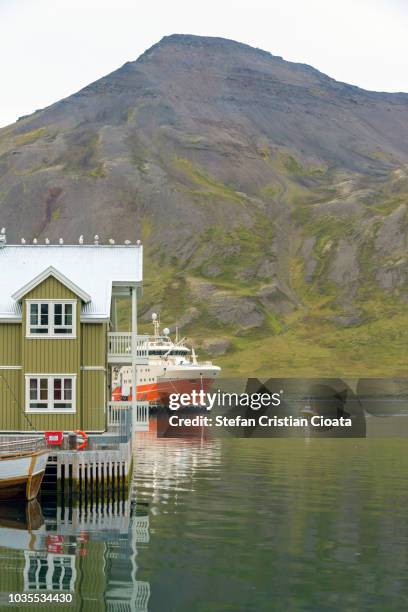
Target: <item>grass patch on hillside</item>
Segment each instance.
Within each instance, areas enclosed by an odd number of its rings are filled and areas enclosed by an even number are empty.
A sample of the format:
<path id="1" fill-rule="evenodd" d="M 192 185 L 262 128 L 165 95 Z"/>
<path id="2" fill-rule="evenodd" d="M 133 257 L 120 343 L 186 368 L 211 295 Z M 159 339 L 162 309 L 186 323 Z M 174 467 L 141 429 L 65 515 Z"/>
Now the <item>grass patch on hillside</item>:
<path id="1" fill-rule="evenodd" d="M 324 166 L 312 165 L 311 164 L 307 165 L 303 164 L 292 154 L 288 151 L 284 150 L 279 150 L 274 159 L 275 166 L 285 173 L 285 172 L 299 177 L 309 177 L 318 179 L 324 176 L 327 170 Z"/>
<path id="2" fill-rule="evenodd" d="M 56 162 L 63 164 L 66 170 L 75 173 L 86 174 L 91 177 L 100 178 L 105 176 L 103 165 L 100 161 L 98 156 L 99 136 L 94 130 L 85 129 L 71 133 L 67 137 L 69 147 L 62 158 Z"/>
<path id="3" fill-rule="evenodd" d="M 15 136 L 15 145 L 24 145 L 31 144 L 35 142 L 46 135 L 46 128 L 38 128 L 33 130 L 32 130 Z"/>
<path id="4" fill-rule="evenodd" d="M 174 166 L 179 171 L 195 185 L 201 188 L 197 191 L 192 190 L 192 194 L 202 196 L 207 194 L 239 203 L 243 203 L 247 200 L 231 187 L 218 180 L 206 171 L 185 158 L 175 157 L 174 162 Z"/>
<path id="5" fill-rule="evenodd" d="M 369 207 L 371 211 L 385 216 L 391 213 L 402 204 L 407 204 L 407 194 L 397 194 L 391 197 L 374 198 Z"/>
<path id="6" fill-rule="evenodd" d="M 280 317 L 267 310 L 265 324 L 260 328 L 239 335 L 231 326 L 221 324 L 212 318 L 206 307 L 205 299 L 200 303 L 192 302 L 185 276 L 177 266 L 162 264 L 146 253 L 148 262 L 142 300 L 138 307 L 140 316 L 154 305 L 161 304 L 159 310 L 163 326 L 173 326 L 193 304 L 199 309 L 198 317 L 180 331 L 197 347 L 205 338 L 221 336 L 230 340 L 231 348 L 228 354 L 211 359 L 223 368 L 223 376 L 286 376 L 290 377 L 311 376 L 404 376 L 408 374 L 408 314 L 405 307 L 394 298 L 379 290 L 365 293 L 364 300 L 360 295 L 358 301 L 363 315 L 361 324 L 350 327 L 342 327 L 333 321 L 333 315 L 343 314 L 340 308 L 333 305 L 333 294 L 329 291 L 323 294 L 304 281 L 302 259 L 293 259 L 291 266 L 291 278 L 295 291 L 301 298 L 302 302 L 296 310 L 285 317 Z M 121 314 L 123 329 L 129 329 L 130 313 L 130 300 Z M 150 318 L 145 321 L 139 316 L 139 333 L 152 333 Z M 218 287 L 226 285 L 225 278 L 209 280 Z M 247 285 L 248 295 L 253 294 L 253 284 Z M 213 235 L 219 238 L 221 230 L 214 228 Z M 199 358 L 212 357 L 199 350 Z M 236 295 L 242 295 L 238 285 Z"/>
<path id="7" fill-rule="evenodd" d="M 320 317 L 310 318 L 306 322 L 301 321 L 285 333 L 254 341 L 249 338 L 240 338 L 236 351 L 214 360 L 223 367 L 223 375 L 260 376 L 354 376 L 408 376 L 408 314 L 400 313 L 389 319 L 384 318 L 356 327 L 341 329 L 332 324 L 323 322 Z"/>
<path id="8" fill-rule="evenodd" d="M 263 260 L 271 256 L 272 242 L 276 229 L 273 223 L 259 220 L 250 227 L 243 227 L 228 231 L 220 227 L 213 226 L 204 232 L 200 244 L 205 248 L 208 243 L 213 244 L 213 252 L 211 256 L 206 258 L 205 264 L 194 272 L 207 278 L 221 288 L 234 290 L 242 295 L 252 295 L 256 286 L 264 283 L 264 279 L 256 277 L 256 272 Z M 220 273 L 213 277 L 206 275 L 206 269 L 213 264 L 220 268 Z M 252 277 L 250 282 L 244 277 L 247 270 Z"/>
<path id="9" fill-rule="evenodd" d="M 100 163 L 88 172 L 89 176 L 97 178 L 102 178 L 106 177 L 106 173 L 104 169 L 104 167 L 102 163 Z"/>

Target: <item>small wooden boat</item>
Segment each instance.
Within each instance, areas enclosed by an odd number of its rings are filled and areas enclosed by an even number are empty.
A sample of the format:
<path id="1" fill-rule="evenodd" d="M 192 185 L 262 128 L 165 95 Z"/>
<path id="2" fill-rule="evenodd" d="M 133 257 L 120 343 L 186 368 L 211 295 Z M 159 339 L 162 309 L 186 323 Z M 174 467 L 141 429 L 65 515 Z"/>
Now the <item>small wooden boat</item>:
<path id="1" fill-rule="evenodd" d="M 41 438 L 29 438 L 27 439 L 15 440 L 0 443 L 0 500 L 10 499 L 18 497 L 24 497 L 29 501 L 36 497 L 40 488 L 45 470 L 49 452 L 46 447 L 45 439 Z"/>

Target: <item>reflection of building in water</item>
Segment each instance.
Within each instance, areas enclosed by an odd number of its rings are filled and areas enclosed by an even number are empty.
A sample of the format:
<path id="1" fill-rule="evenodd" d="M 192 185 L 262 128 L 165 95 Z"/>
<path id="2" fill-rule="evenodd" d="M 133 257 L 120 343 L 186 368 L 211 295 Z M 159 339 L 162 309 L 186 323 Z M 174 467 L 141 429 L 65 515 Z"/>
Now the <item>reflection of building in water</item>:
<path id="1" fill-rule="evenodd" d="M 75 590 L 76 573 L 75 555 L 69 554 L 57 554 L 46 552 L 31 551 L 25 550 L 24 553 L 25 562 L 24 573 L 24 591 L 50 591 L 71 592 Z"/>
<path id="2" fill-rule="evenodd" d="M 107 578 L 105 596 L 107 610 L 136 611 L 147 611 L 150 594 L 150 586 L 148 582 L 136 580 L 137 565 L 136 561 L 137 549 L 137 544 L 141 542 L 146 543 L 149 539 L 148 532 L 149 516 L 140 517 L 131 515 L 128 530 L 125 534 L 121 534 L 117 540 L 106 543 L 105 560 L 105 574 Z"/>
<path id="3" fill-rule="evenodd" d="M 44 521 L 39 503 L 18 509 L 21 516 L 15 517 L 16 508 L 12 506 L 0 511 L 0 592 L 6 593 L 39 592 L 73 593 L 73 600 L 69 610 L 114 610 L 147 611 L 150 594 L 150 583 L 137 580 L 137 543 L 148 542 L 149 516 L 136 516 L 130 499 L 84 509 L 84 507 L 55 508 Z M 42 609 L 56 609 L 51 604 Z"/>

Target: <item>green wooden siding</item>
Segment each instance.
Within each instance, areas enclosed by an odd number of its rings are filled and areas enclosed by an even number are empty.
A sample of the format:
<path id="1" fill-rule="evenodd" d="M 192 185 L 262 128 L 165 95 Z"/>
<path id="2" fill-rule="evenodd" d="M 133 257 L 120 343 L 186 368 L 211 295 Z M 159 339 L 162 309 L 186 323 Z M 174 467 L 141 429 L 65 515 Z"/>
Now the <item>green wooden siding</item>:
<path id="1" fill-rule="evenodd" d="M 28 417 L 36 430 L 73 430 L 81 427 L 82 412 L 81 407 L 81 378 L 80 374 L 81 342 L 80 311 L 81 301 L 74 293 L 53 277 L 49 277 L 27 294 L 23 301 L 23 320 L 22 361 L 23 365 L 21 385 L 23 392 L 23 402 L 25 402 L 25 374 L 76 374 L 76 414 L 42 414 L 28 413 Z M 76 312 L 76 339 L 54 338 L 26 338 L 26 300 L 35 300 L 37 299 L 71 299 L 77 301 Z M 27 429 L 22 422 L 22 429 Z"/>
<path id="2" fill-rule="evenodd" d="M 23 299 L 45 299 L 43 300 L 52 299 L 79 299 L 77 295 L 53 276 L 50 276 L 25 295 Z"/>
<path id="3" fill-rule="evenodd" d="M 16 430 L 29 428 L 29 424 L 24 417 L 23 412 L 23 397 L 21 383 L 21 370 L 0 370 L 0 430 Z"/>
<path id="4" fill-rule="evenodd" d="M 82 350 L 82 365 L 90 367 L 96 366 L 99 367 L 106 367 L 106 355 L 107 345 L 106 347 L 107 337 L 106 333 L 107 329 L 106 324 L 83 323 L 81 326 Z"/>
<path id="5" fill-rule="evenodd" d="M 4 366 L 8 366 L 12 365 L 16 366 L 21 365 L 21 323 L 14 324 L 8 323 L 6 324 L 0 324 L 0 365 Z"/>
<path id="6" fill-rule="evenodd" d="M 79 375 L 80 367 L 80 310 L 81 302 L 75 294 L 53 277 L 49 277 L 26 295 L 23 301 L 23 360 L 25 373 L 75 373 Z M 76 315 L 76 339 L 54 338 L 26 338 L 26 299 L 70 299 L 77 300 Z"/>
<path id="7" fill-rule="evenodd" d="M 62 430 L 85 429 L 89 431 L 105 430 L 106 379 L 107 363 L 107 324 L 98 323 L 80 323 L 81 300 L 74 293 L 53 277 L 49 277 L 26 295 L 22 305 L 22 324 L 0 324 L 0 366 L 22 366 L 20 370 L 12 370 L 0 369 L 0 430 L 31 430 L 30 424 L 37 430 Z M 27 413 L 28 420 L 24 417 L 25 403 L 25 374 L 76 374 L 76 414 L 43 414 Z M 37 300 L 68 299 L 77 300 L 76 317 L 76 338 L 26 338 L 26 299 Z M 98 369 L 83 370 L 81 366 Z"/>
<path id="8" fill-rule="evenodd" d="M 23 346 L 23 357 L 24 369 L 26 373 L 54 373 L 71 374 L 79 373 L 80 361 L 80 344 L 78 340 L 74 339 L 68 339 L 64 340 L 56 339 L 43 339 L 39 340 L 35 339 L 24 339 Z"/>
<path id="9" fill-rule="evenodd" d="M 54 414 L 56 413 L 43 414 L 27 413 L 27 416 L 35 431 L 72 431 L 76 429 L 81 429 L 81 418 L 77 402 L 77 412 L 73 414 Z M 31 429 L 22 415 L 21 419 L 22 425 L 19 429 L 24 430 Z"/>
<path id="10" fill-rule="evenodd" d="M 107 352 L 107 324 L 82 323 L 81 328 L 82 352 L 82 357 L 81 361 L 84 368 L 104 368 L 99 370 L 84 369 L 82 372 L 82 389 L 83 423 L 82 425 L 85 430 L 98 431 L 105 430 L 106 426 L 106 416 L 105 411 L 107 398 L 106 391 Z"/>
<path id="11" fill-rule="evenodd" d="M 83 421 L 80 427 L 87 431 L 100 431 L 105 430 L 105 421 L 106 417 L 105 412 L 106 399 L 105 388 L 105 371 L 99 370 L 85 370 L 82 372 L 83 384 L 83 396 L 82 400 L 83 412 Z"/>

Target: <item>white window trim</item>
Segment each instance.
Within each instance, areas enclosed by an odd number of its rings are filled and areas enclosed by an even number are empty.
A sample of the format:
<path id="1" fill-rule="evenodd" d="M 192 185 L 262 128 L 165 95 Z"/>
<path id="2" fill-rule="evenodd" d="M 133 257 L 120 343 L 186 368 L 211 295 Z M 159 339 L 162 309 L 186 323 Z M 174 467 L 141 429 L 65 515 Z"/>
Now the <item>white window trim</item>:
<path id="1" fill-rule="evenodd" d="M 76 396 L 77 374 L 73 373 L 29 373 L 25 375 L 25 413 L 50 414 L 72 414 L 76 413 Z M 49 380 L 57 378 L 70 378 L 73 380 L 72 389 L 72 402 L 73 408 L 69 409 L 48 408 L 44 409 L 34 408 L 30 408 L 30 389 L 29 380 L 32 378 L 48 378 L 48 391 L 49 389 Z M 50 397 L 50 393 L 48 393 L 48 403 L 49 405 L 53 403 L 53 398 Z"/>
<path id="2" fill-rule="evenodd" d="M 37 339 L 76 339 L 77 300 L 66 299 L 30 299 L 26 301 L 26 338 Z M 50 306 L 48 315 L 49 319 L 48 330 L 48 334 L 38 334 L 30 333 L 30 304 L 47 304 Z M 72 334 L 59 334 L 54 332 L 54 304 L 72 304 L 73 308 L 72 327 Z"/>

